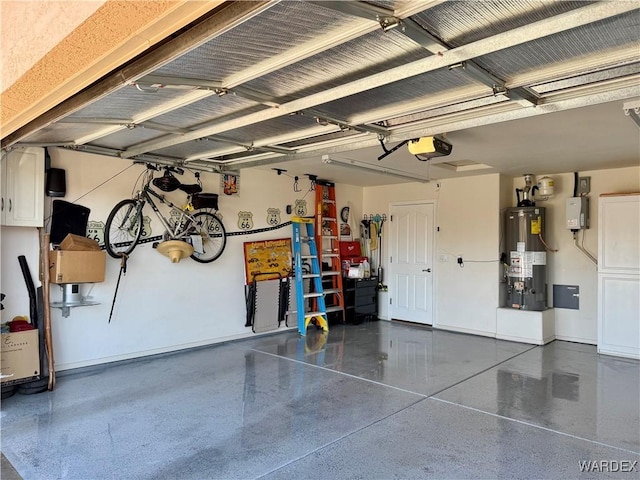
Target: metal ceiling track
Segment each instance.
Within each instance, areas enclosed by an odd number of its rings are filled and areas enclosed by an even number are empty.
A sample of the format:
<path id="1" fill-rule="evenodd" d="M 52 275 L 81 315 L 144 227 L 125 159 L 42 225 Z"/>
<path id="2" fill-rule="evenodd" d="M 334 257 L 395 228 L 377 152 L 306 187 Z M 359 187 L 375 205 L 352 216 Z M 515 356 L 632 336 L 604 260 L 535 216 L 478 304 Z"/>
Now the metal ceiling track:
<path id="1" fill-rule="evenodd" d="M 523 108 L 518 103 L 505 101 L 499 103 L 453 113 L 392 128 L 387 139 L 388 144 L 426 136 L 436 135 L 444 131 L 451 132 L 496 123 L 520 119 L 529 117 L 624 99 L 640 95 L 640 74 L 629 78 L 611 80 L 603 84 L 576 88 L 544 98 L 542 104 L 535 109 Z M 267 165 L 276 158 L 282 162 L 315 157 L 319 154 L 333 154 L 380 145 L 377 137 L 363 133 L 336 140 L 330 144 L 317 143 L 298 147 L 296 155 L 279 155 L 274 153 L 267 157 L 253 158 L 249 157 L 225 163 L 226 165 L 243 168 Z"/>
<path id="2" fill-rule="evenodd" d="M 180 137 L 169 136 L 140 143 L 129 148 L 123 152 L 123 158 L 131 158 L 141 154 L 195 140 L 199 138 L 217 134 L 313 108 L 329 102 L 442 68 L 454 66 L 481 56 L 486 55 L 534 40 L 628 12 L 637 8 L 633 2 L 622 2 L 612 3 L 608 2 L 604 4 L 591 4 L 581 8 L 480 40 L 446 51 L 439 55 L 435 55 L 359 79 L 333 88 L 282 104 L 277 108 L 271 108 L 256 112 L 231 120 L 216 122 L 206 125 Z"/>
<path id="3" fill-rule="evenodd" d="M 332 157 L 329 155 L 323 155 L 322 158 L 323 163 L 330 165 L 334 165 L 354 169 L 365 172 L 382 174 L 399 178 L 406 180 L 415 181 L 422 183 L 429 183 L 430 179 L 425 177 L 396 169 L 388 167 L 375 165 L 351 159 L 343 159 Z"/>
<path id="4" fill-rule="evenodd" d="M 321 2 L 314 2 L 326 8 L 331 8 L 340 12 L 376 21 L 385 32 L 394 29 L 412 40 L 434 55 L 441 55 L 450 50 L 451 48 L 422 27 L 411 18 L 402 19 L 395 16 L 393 11 L 361 1 L 323 1 Z M 494 95 L 504 94 L 513 100 L 525 102 L 524 106 L 537 105 L 537 97 L 533 92 L 521 87 L 508 91 L 505 85 L 506 82 L 480 66 L 471 59 L 451 66 L 451 69 L 460 68 L 471 77 L 492 89 Z"/>
<path id="5" fill-rule="evenodd" d="M 625 115 L 630 117 L 631 120 L 640 128 L 640 101 L 633 101 L 631 102 L 626 102 L 623 106 L 623 110 Z"/>

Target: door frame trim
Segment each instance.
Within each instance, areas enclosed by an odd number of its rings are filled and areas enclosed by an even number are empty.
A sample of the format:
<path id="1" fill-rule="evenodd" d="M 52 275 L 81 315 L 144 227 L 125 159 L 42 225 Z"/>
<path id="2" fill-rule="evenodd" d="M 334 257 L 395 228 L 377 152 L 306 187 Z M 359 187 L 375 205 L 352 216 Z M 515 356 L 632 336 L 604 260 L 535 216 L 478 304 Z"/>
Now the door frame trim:
<path id="1" fill-rule="evenodd" d="M 438 320 L 438 282 L 438 269 L 436 268 L 437 248 L 438 239 L 437 238 L 437 229 L 438 207 L 436 199 L 417 199 L 415 200 L 399 201 L 389 202 L 388 212 L 390 217 L 392 208 L 397 207 L 413 205 L 422 205 L 429 204 L 433 205 L 433 229 L 432 231 L 433 237 L 432 260 L 431 258 L 433 279 L 432 286 L 432 322 L 431 326 L 436 327 Z M 385 247 L 387 252 L 393 252 L 394 247 L 389 234 Z M 386 278 L 391 278 L 392 268 L 387 259 L 386 266 L 388 273 Z M 389 305 L 389 319 L 393 321 L 392 309 Z M 389 297 L 393 299 L 394 292 L 389 289 Z M 387 258 L 391 257 L 389 253 Z M 389 222 L 391 222 L 391 218 L 389 218 Z"/>

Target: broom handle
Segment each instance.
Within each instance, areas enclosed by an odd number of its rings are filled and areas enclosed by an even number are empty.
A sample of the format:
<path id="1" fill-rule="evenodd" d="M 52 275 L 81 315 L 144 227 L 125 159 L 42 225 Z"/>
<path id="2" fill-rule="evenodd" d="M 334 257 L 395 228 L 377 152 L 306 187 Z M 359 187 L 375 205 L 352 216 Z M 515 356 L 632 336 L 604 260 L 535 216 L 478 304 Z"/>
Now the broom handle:
<path id="1" fill-rule="evenodd" d="M 50 258 L 49 254 L 50 248 L 50 235 L 45 233 L 41 253 L 42 254 L 43 286 L 43 302 L 44 316 L 45 338 L 45 349 L 47 354 L 49 379 L 48 384 L 48 390 L 52 391 L 55 387 L 55 377 L 54 362 L 53 345 L 51 323 L 50 298 Z"/>

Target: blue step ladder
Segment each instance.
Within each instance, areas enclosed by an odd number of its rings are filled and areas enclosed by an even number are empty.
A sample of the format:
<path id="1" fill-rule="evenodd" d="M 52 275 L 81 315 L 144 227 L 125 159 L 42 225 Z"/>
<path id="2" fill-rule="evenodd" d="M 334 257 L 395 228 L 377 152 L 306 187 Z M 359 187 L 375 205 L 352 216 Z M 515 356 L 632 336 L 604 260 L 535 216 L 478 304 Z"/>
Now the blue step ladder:
<path id="1" fill-rule="evenodd" d="M 294 269 L 296 292 L 296 313 L 299 333 L 304 336 L 310 322 L 325 331 L 328 331 L 328 323 L 317 247 L 315 240 L 314 227 L 315 217 L 292 217 L 293 235 Z M 310 293 L 304 293 L 304 279 L 313 279 L 314 291 Z M 305 304 L 307 298 L 314 298 L 315 311 L 305 311 Z M 311 260 L 311 273 L 304 273 L 302 268 L 303 260 Z M 308 244 L 308 254 L 302 252 L 302 243 Z M 306 226 L 306 236 L 301 230 L 302 225 Z"/>

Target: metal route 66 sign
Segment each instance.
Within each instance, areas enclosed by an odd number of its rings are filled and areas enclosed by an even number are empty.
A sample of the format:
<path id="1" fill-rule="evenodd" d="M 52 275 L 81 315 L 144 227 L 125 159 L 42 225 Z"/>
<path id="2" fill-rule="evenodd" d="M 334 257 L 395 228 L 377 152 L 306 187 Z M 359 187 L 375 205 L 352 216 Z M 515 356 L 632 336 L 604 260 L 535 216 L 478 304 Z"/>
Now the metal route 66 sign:
<path id="1" fill-rule="evenodd" d="M 294 209 L 295 215 L 300 216 L 306 216 L 307 212 L 307 205 L 306 200 L 302 199 L 296 199 L 295 201 L 295 205 Z"/>
<path id="2" fill-rule="evenodd" d="M 276 208 L 268 208 L 267 211 L 267 224 L 271 226 L 275 226 L 280 224 L 280 209 Z"/>
<path id="3" fill-rule="evenodd" d="M 238 214 L 238 219 L 237 226 L 242 230 L 251 230 L 253 227 L 252 212 L 244 211 L 240 211 Z"/>
<path id="4" fill-rule="evenodd" d="M 101 221 L 88 221 L 87 226 L 86 233 L 86 237 L 87 237 L 99 243 L 97 244 L 104 245 L 104 229 L 105 223 Z"/>

